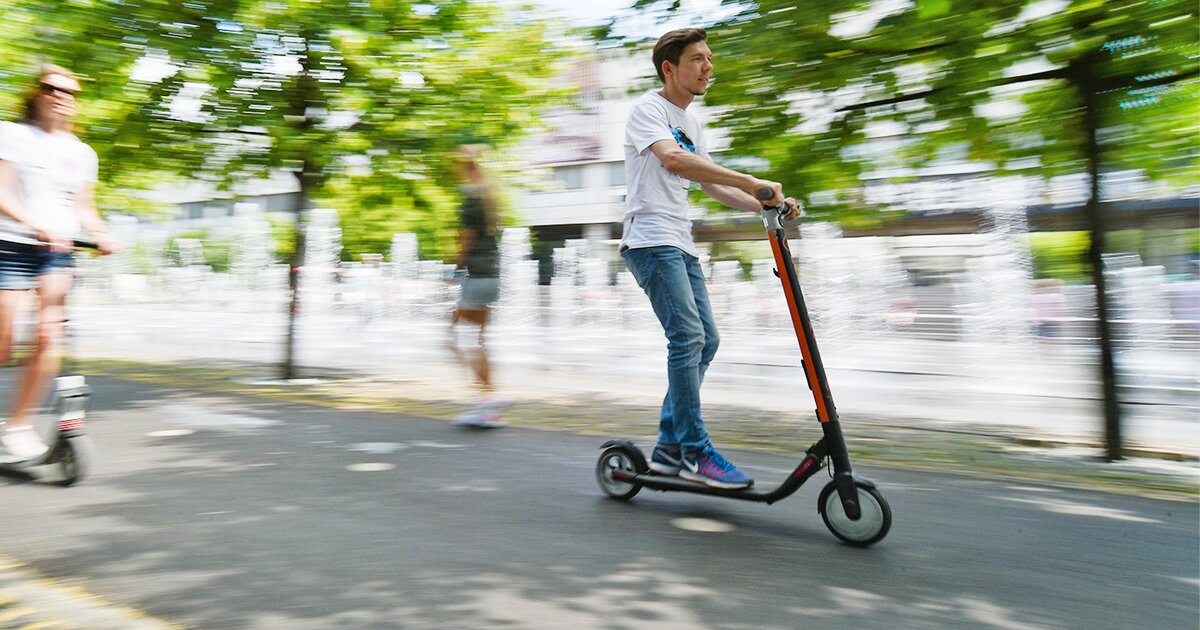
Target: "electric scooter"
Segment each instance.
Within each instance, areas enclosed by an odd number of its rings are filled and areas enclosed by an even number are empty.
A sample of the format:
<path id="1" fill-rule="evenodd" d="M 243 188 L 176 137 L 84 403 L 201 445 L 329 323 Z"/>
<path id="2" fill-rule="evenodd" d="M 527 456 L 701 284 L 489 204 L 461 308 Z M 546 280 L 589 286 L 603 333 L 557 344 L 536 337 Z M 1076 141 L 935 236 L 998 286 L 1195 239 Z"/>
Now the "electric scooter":
<path id="1" fill-rule="evenodd" d="M 55 408 L 53 414 L 57 416 L 54 435 L 44 453 L 36 458 L 23 460 L 15 458 L 0 449 L 0 471 L 28 476 L 28 469 L 58 464 L 60 475 L 59 484 L 70 487 L 85 477 L 91 469 L 94 451 L 91 440 L 84 428 L 84 419 L 87 399 L 90 392 L 83 376 L 79 375 L 57 376 L 54 384 Z"/>
<path id="2" fill-rule="evenodd" d="M 0 448 L 0 472 L 30 477 L 29 469 L 58 464 L 60 475 L 59 483 L 64 486 L 74 485 L 88 474 L 92 467 L 94 449 L 91 440 L 83 427 L 88 397 L 90 393 L 84 375 L 57 375 L 53 384 L 51 410 L 50 414 L 56 417 L 54 435 L 42 455 L 31 459 L 19 459 Z M 38 246 L 48 245 L 35 240 L 16 237 L 5 237 L 0 244 L 13 243 Z M 97 249 L 97 244 L 76 239 L 73 243 L 75 249 Z"/>
<path id="3" fill-rule="evenodd" d="M 766 492 L 747 489 L 721 489 L 673 476 L 663 476 L 652 472 L 642 451 L 629 440 L 611 440 L 604 443 L 595 470 L 599 486 L 608 496 L 621 500 L 630 500 L 644 487 L 661 492 L 686 492 L 770 504 L 790 496 L 823 467 L 832 464 L 832 479 L 821 491 L 818 498 L 818 510 L 825 524 L 836 537 L 851 545 L 865 547 L 881 541 L 889 532 L 892 518 L 889 505 L 872 481 L 858 476 L 853 470 L 796 272 L 785 236 L 783 219 L 789 212 L 788 205 L 762 209 L 762 216 L 783 288 L 802 356 L 802 366 L 816 405 L 816 414 L 824 436 L 807 449 L 804 457 L 796 468 L 778 487 Z M 757 196 L 761 199 L 770 199 L 773 195 L 769 189 L 762 189 Z"/>

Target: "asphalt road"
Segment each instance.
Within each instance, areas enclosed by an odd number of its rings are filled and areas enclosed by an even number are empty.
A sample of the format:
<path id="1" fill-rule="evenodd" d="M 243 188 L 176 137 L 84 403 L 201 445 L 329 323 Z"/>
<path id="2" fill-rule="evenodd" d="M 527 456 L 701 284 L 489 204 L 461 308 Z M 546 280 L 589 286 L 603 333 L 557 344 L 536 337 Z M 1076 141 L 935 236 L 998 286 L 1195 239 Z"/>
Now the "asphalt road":
<path id="1" fill-rule="evenodd" d="M 772 506 L 645 490 L 628 504 L 604 498 L 592 476 L 601 438 L 516 428 L 485 432 L 461 429 L 443 421 L 166 390 L 126 381 L 94 378 L 89 425 L 98 456 L 94 476 L 67 489 L 39 480 L 0 478 L 0 554 L 21 560 L 51 578 L 186 627 L 219 629 L 430 628 L 786 628 L 1195 628 L 1200 615 L 1200 512 L 1195 504 L 878 468 L 859 470 L 879 484 L 895 515 L 886 540 L 867 550 L 842 545 L 825 528 L 815 508 L 820 475 L 793 497 Z M 781 480 L 796 462 L 751 451 L 728 453 L 763 485 Z"/>

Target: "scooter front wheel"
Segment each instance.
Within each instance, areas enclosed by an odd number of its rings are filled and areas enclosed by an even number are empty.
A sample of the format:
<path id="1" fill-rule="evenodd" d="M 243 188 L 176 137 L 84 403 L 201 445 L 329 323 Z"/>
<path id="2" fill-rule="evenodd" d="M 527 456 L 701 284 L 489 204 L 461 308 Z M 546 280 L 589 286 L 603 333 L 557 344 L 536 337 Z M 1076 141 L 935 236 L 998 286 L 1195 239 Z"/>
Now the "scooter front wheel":
<path id="1" fill-rule="evenodd" d="M 93 460 L 93 447 L 90 438 L 85 435 L 77 435 L 65 439 L 59 448 L 58 461 L 62 477 L 60 484 L 64 486 L 71 486 L 84 478 L 91 471 Z"/>
<path id="2" fill-rule="evenodd" d="M 826 525 L 833 534 L 845 542 L 855 546 L 866 547 L 883 539 L 890 530 L 892 518 L 889 505 L 877 488 L 856 480 L 856 488 L 861 514 L 857 520 L 851 519 L 846 513 L 834 482 L 830 482 L 821 491 L 818 501 L 818 509 Z"/>
<path id="3" fill-rule="evenodd" d="M 619 471 L 633 476 L 638 472 L 634 457 L 624 446 L 612 446 L 601 453 L 596 465 L 596 478 L 602 490 L 611 497 L 621 500 L 629 500 L 643 488 L 640 484 L 623 481 L 613 477 L 613 473 Z"/>

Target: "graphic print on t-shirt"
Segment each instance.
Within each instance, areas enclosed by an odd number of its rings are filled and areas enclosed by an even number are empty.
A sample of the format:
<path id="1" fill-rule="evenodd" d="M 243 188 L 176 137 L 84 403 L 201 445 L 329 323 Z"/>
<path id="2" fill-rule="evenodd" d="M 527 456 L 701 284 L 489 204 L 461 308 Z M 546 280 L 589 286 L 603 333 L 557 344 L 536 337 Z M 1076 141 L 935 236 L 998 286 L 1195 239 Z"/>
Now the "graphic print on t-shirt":
<path id="1" fill-rule="evenodd" d="M 683 130 L 681 127 L 672 127 L 671 130 L 673 137 L 680 146 L 691 153 L 695 154 L 697 150 L 694 143 Z"/>

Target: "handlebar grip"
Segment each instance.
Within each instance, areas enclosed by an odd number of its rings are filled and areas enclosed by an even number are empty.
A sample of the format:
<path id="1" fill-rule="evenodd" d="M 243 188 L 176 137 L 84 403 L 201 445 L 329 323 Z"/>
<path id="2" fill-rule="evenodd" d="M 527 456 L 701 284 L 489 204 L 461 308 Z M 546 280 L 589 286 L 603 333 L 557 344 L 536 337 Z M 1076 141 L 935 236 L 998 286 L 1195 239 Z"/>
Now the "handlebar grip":
<path id="1" fill-rule="evenodd" d="M 770 188 L 766 187 L 762 187 L 757 190 L 755 194 L 756 198 L 762 201 L 767 201 L 774 197 L 774 192 Z"/>
<path id="2" fill-rule="evenodd" d="M 52 246 L 52 243 L 40 241 L 34 238 L 14 235 L 6 235 L 0 234 L 0 243 L 8 243 L 27 246 L 48 248 Z M 97 250 L 100 248 L 98 243 L 94 241 L 82 239 L 72 239 L 71 244 L 73 249 L 88 249 Z"/>

